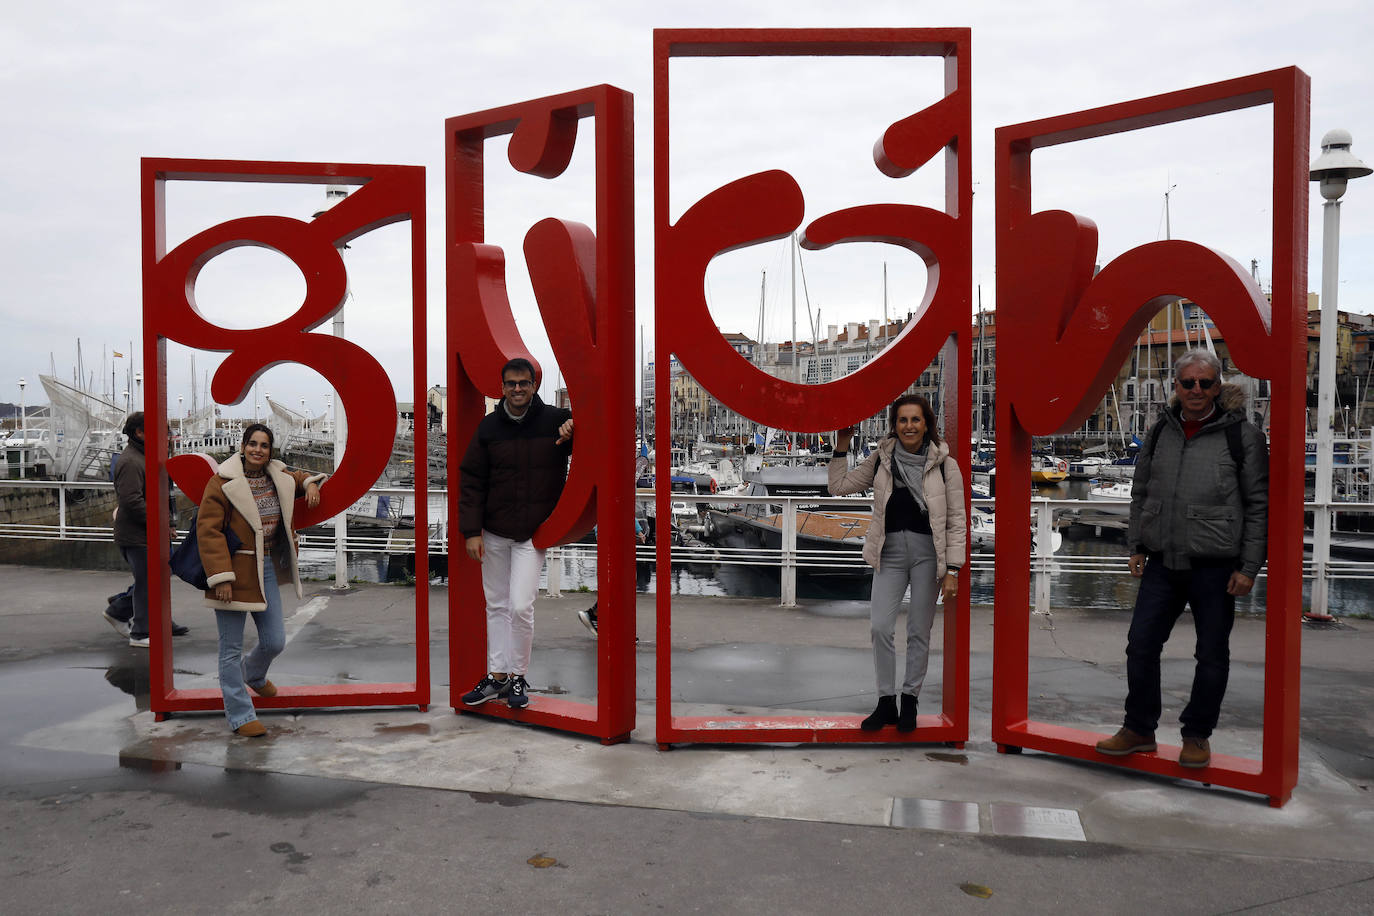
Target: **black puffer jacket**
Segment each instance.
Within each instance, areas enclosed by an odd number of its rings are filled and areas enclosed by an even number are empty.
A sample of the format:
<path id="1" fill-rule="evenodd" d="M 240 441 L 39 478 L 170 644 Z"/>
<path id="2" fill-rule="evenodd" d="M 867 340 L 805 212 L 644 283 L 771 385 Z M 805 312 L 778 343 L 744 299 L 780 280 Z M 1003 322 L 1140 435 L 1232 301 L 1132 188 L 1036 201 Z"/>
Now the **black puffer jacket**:
<path id="1" fill-rule="evenodd" d="M 479 424 L 460 467 L 459 528 L 464 539 L 478 535 L 484 530 L 518 541 L 527 540 L 554 509 L 565 485 L 572 440 L 556 446 L 559 427 L 572 416 L 569 410 L 547 405 L 536 394 L 520 423 L 507 416 L 504 399 Z"/>

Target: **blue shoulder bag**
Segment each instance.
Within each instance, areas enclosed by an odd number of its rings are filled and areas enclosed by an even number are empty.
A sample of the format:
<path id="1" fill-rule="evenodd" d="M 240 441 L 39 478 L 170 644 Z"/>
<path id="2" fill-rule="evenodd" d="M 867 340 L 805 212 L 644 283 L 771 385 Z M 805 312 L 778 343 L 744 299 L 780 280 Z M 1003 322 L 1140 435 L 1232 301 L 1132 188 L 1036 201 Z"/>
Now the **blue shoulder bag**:
<path id="1" fill-rule="evenodd" d="M 191 516 L 189 533 L 172 553 L 168 563 L 174 575 L 201 591 L 208 590 L 207 575 L 202 562 L 199 549 L 197 533 L 198 507 Z M 228 551 L 231 556 L 242 546 L 242 541 L 226 523 L 224 531 Z"/>

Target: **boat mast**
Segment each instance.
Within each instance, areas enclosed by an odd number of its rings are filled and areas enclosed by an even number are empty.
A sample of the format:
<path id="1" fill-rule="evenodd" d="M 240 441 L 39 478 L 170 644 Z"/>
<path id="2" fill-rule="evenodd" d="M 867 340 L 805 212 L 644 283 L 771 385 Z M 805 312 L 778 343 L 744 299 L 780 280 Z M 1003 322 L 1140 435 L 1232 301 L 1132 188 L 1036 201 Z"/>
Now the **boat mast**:
<path id="1" fill-rule="evenodd" d="M 758 322 L 758 334 L 755 349 L 755 364 L 761 364 L 763 357 L 762 351 L 764 344 L 764 328 L 766 292 L 766 270 L 761 270 L 761 277 Z M 755 421 L 752 425 L 752 436 L 756 437 L 758 425 Z"/>
<path id="2" fill-rule="evenodd" d="M 1165 373 L 1171 371 L 1173 365 L 1172 350 L 1172 319 L 1173 311 L 1179 300 L 1175 300 L 1167 307 L 1166 316 L 1166 358 L 1161 374 L 1161 399 L 1167 406 L 1167 398 L 1164 393 L 1165 389 Z M 1177 185 L 1171 183 L 1164 196 L 1165 208 L 1165 240 L 1171 240 L 1170 195 Z"/>
<path id="3" fill-rule="evenodd" d="M 977 301 L 978 349 L 975 360 L 974 405 L 975 460 L 977 453 L 981 450 L 982 434 L 982 380 L 984 360 L 984 322 L 981 301 L 981 283 L 976 286 Z"/>
<path id="4" fill-rule="evenodd" d="M 791 271 L 790 293 L 791 297 L 791 344 L 793 367 L 793 379 L 796 384 L 801 384 L 799 350 L 797 343 L 796 296 L 796 280 L 797 240 L 795 231 L 790 238 L 791 246 L 789 252 Z M 789 431 L 789 452 L 796 452 L 795 431 Z"/>

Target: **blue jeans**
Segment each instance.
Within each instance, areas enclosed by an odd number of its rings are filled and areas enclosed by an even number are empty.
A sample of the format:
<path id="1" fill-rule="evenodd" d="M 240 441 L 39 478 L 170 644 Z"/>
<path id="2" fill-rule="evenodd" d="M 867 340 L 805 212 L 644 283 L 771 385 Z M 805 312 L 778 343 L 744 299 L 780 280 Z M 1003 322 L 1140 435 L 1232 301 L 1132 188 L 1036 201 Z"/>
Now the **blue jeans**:
<path id="1" fill-rule="evenodd" d="M 285 644 L 284 624 L 279 590 L 271 558 L 264 565 L 264 596 L 268 607 L 265 611 L 251 612 L 258 634 L 257 645 L 247 656 L 243 656 L 243 636 L 248 612 L 216 609 L 215 613 L 219 640 L 218 672 L 226 714 L 231 730 L 257 718 L 248 690 L 248 685 L 261 686 L 267 678 L 268 669 L 273 659 L 283 651 Z"/>
<path id="2" fill-rule="evenodd" d="M 127 546 L 119 548 L 123 558 L 130 568 L 134 578 L 132 589 L 133 609 L 130 624 L 130 637 L 137 639 L 147 638 L 149 634 L 148 609 L 148 584 L 147 579 L 148 551 L 146 546 Z"/>
<path id="3" fill-rule="evenodd" d="M 1146 563 L 1128 636 L 1127 655 L 1128 694 L 1125 705 L 1125 727 L 1140 735 L 1153 735 L 1161 713 L 1160 655 L 1174 625 L 1186 605 L 1191 607 L 1196 634 L 1195 671 L 1189 702 L 1180 716 L 1183 737 L 1209 738 L 1217 723 L 1229 676 L 1229 637 L 1234 620 L 1235 599 L 1225 591 L 1234 567 L 1233 563 L 1182 570 L 1168 570 L 1160 559 L 1151 556 Z"/>

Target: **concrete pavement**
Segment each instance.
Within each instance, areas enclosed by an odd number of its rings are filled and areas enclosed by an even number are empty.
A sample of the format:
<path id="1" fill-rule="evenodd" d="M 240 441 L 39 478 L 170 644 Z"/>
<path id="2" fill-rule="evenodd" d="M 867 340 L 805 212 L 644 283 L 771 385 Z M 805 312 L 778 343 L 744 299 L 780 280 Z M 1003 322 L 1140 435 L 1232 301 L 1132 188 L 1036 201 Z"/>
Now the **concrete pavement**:
<path id="1" fill-rule="evenodd" d="M 1125 913 L 1187 900 L 1201 913 L 1259 906 L 1259 912 L 1374 911 L 1374 703 L 1373 624 L 1359 619 L 1304 633 L 1304 736 L 1299 783 L 1288 806 L 1275 810 L 1255 796 L 1040 754 L 998 755 L 989 739 L 991 610 L 973 612 L 972 741 L 961 751 L 939 746 L 729 746 L 657 750 L 653 733 L 653 600 L 640 595 L 639 726 L 630 743 L 605 748 L 593 740 L 451 711 L 445 684 L 436 683 L 430 711 L 376 709 L 264 714 L 271 736 L 257 741 L 234 738 L 219 715 L 180 716 L 158 724 L 146 710 L 146 657 L 120 643 L 97 615 L 104 596 L 123 587 L 120 574 L 2 566 L 0 692 L 6 726 L 0 757 L 7 786 L 5 835 L 11 887 L 37 888 L 31 851 L 45 847 L 79 873 L 91 859 L 70 845 L 83 829 L 98 847 L 105 820 L 53 817 L 101 795 L 90 783 L 112 782 L 143 800 L 154 831 L 177 836 L 177 817 L 198 783 L 212 784 L 218 818 L 237 796 L 224 780 L 262 779 L 273 797 L 296 785 L 301 803 L 287 815 L 333 835 L 334 794 L 361 799 L 374 818 L 395 819 L 392 802 L 425 816 L 425 800 L 507 843 L 505 822 L 534 804 L 553 837 L 577 822 L 587 912 L 657 906 L 684 913 L 708 901 L 726 911 L 757 897 L 761 877 L 788 889 L 766 899 L 809 913 L 826 901 L 907 902 L 917 892 L 936 906 L 1014 906 L 1021 912 L 1096 910 L 1113 888 L 1131 887 L 1136 895 L 1106 908 Z M 862 602 L 825 602 L 785 610 L 766 600 L 674 598 L 675 711 L 867 712 L 873 703 L 865 608 Z M 291 640 L 271 675 L 279 683 L 404 680 L 411 663 L 413 588 L 364 586 L 343 597 L 316 588 L 287 624 Z M 1127 613 L 1057 612 L 1032 626 L 1032 715 L 1107 732 L 1120 721 Z M 574 615 L 592 596 L 539 600 L 531 695 L 589 696 L 594 688 L 594 645 Z M 1262 620 L 1241 618 L 1235 629 L 1231 686 L 1214 751 L 1259 757 Z M 193 630 L 175 643 L 178 686 L 214 686 L 214 622 L 188 589 L 177 589 L 174 616 Z M 1184 619 L 1166 656 L 1164 734 L 1172 731 L 1191 675 L 1191 629 Z M 662 882 L 643 898 L 627 895 L 637 851 L 664 848 L 666 835 L 678 836 L 677 859 L 639 872 Z M 949 876 L 927 890 L 923 879 L 872 869 L 879 861 L 914 862 L 918 852 L 943 861 Z M 432 587 L 432 666 L 437 683 L 446 676 L 445 588 Z M 767 863 L 718 855 L 756 833 L 769 844 Z M 398 877 L 385 907 L 427 910 Z M 922 708 L 938 706 L 939 655 L 934 657 Z M 408 823 L 406 829 L 447 837 L 443 824 Z M 266 859 L 290 871 L 291 851 Z M 467 833 L 451 837 L 457 863 Z M 1204 861 L 1226 871 L 1189 869 Z"/>

